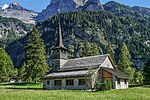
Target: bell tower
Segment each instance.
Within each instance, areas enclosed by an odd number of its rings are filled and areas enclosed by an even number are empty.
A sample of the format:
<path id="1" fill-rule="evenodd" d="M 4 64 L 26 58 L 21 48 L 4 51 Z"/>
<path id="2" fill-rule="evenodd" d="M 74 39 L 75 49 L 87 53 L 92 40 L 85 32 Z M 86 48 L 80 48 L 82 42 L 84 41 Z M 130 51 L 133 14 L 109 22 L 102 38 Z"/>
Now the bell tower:
<path id="1" fill-rule="evenodd" d="M 60 19 L 59 17 L 58 28 L 57 41 L 55 46 L 56 47 L 52 48 L 52 70 L 55 71 L 60 69 L 58 68 L 61 68 L 67 61 L 67 56 L 68 52 L 67 54 L 67 49 L 64 45 L 63 43 L 61 29 Z M 60 17 L 60 14 L 59 15 Z"/>

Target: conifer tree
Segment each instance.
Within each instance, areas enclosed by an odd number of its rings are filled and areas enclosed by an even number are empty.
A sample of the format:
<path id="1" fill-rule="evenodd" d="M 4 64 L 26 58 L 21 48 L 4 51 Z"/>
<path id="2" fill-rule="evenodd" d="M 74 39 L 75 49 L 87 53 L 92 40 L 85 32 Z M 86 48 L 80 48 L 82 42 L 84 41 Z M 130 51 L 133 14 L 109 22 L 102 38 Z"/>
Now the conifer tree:
<path id="1" fill-rule="evenodd" d="M 82 53 L 81 55 L 85 57 L 92 55 L 91 54 L 91 48 L 92 48 L 90 43 L 87 41 L 86 41 L 83 46 Z"/>
<path id="2" fill-rule="evenodd" d="M 99 55 L 100 54 L 99 51 L 100 51 L 99 48 L 96 43 L 90 44 L 87 40 L 83 46 L 81 55 L 85 57 L 90 56 Z"/>
<path id="3" fill-rule="evenodd" d="M 4 82 L 9 80 L 10 77 L 14 77 L 13 76 L 15 73 L 15 71 L 13 63 L 9 55 L 1 48 L 0 49 L 0 82 Z"/>
<path id="4" fill-rule="evenodd" d="M 91 48 L 91 55 L 93 56 L 101 54 L 99 52 L 99 48 L 96 43 L 94 43 Z"/>
<path id="5" fill-rule="evenodd" d="M 130 78 L 134 78 L 133 77 L 135 70 L 130 66 L 132 66 L 131 57 L 131 56 L 125 43 L 124 42 L 120 49 L 119 60 L 118 65 L 118 69 L 122 71 L 127 74 Z"/>
<path id="6" fill-rule="evenodd" d="M 150 85 L 150 58 L 145 64 L 144 68 L 143 69 L 144 80 L 144 84 L 146 84 Z"/>
<path id="7" fill-rule="evenodd" d="M 48 64 L 46 62 L 46 55 L 44 42 L 41 38 L 40 39 L 41 35 L 35 27 L 34 27 L 31 33 L 28 38 L 26 46 L 26 58 L 24 66 L 23 66 L 25 71 L 24 75 L 24 79 L 29 82 L 33 82 L 31 81 L 37 82 L 48 70 Z"/>
<path id="8" fill-rule="evenodd" d="M 106 54 L 109 54 L 113 62 L 114 63 L 115 63 L 114 54 L 115 53 L 110 44 L 109 42 L 108 45 L 106 47 Z"/>

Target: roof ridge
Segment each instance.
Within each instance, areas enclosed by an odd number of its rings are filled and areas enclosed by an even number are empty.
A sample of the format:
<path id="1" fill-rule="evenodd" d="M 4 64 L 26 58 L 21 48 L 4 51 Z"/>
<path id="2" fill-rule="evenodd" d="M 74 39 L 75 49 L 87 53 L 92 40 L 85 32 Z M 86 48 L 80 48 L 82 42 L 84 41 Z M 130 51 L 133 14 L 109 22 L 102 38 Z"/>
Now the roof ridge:
<path id="1" fill-rule="evenodd" d="M 81 59 L 94 57 L 98 57 L 105 56 L 109 56 L 109 54 L 104 54 L 102 55 L 90 56 L 77 58 L 69 59 L 67 60 L 72 60 Z"/>

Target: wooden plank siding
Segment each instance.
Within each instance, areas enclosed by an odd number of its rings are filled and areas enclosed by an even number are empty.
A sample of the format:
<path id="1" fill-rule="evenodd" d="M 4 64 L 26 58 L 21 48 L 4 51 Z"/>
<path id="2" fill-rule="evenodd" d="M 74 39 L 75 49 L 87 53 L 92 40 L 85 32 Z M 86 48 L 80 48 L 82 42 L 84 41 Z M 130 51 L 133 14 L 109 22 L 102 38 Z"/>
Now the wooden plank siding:
<path id="1" fill-rule="evenodd" d="M 103 69 L 102 70 L 102 77 L 103 81 L 109 80 L 112 81 L 112 74 Z"/>

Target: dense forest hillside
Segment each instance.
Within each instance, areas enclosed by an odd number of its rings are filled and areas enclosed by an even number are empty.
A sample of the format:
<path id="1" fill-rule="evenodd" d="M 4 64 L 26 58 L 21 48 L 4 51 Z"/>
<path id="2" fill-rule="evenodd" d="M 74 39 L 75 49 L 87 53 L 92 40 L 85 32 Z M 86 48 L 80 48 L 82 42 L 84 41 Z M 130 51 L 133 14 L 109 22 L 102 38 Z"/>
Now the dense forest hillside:
<path id="1" fill-rule="evenodd" d="M 1 17 L 0 15 L 0 47 L 4 48 L 8 46 L 7 45 L 11 43 L 16 40 L 17 40 L 22 37 L 26 35 L 30 30 L 32 25 L 23 23 L 23 22 L 17 19 L 13 18 L 9 18 Z"/>
<path id="2" fill-rule="evenodd" d="M 109 1 L 111 2 L 108 2 L 105 4 L 103 6 L 105 10 L 109 11 L 118 16 L 129 15 L 136 16 L 140 16 L 140 17 L 144 15 L 144 17 L 149 16 L 150 14 L 150 8 L 148 8 L 136 6 L 131 7 L 123 4 L 118 3 L 114 1 Z"/>
<path id="3" fill-rule="evenodd" d="M 135 13 L 134 16 L 126 15 L 118 16 L 118 17 L 110 12 L 106 11 L 92 12 L 87 12 L 79 11 L 81 12 L 76 12 L 62 13 L 60 16 L 63 36 L 63 40 L 65 45 L 69 50 L 72 58 L 73 57 L 80 57 L 80 54 L 82 50 L 82 46 L 85 41 L 89 41 L 91 43 L 95 43 L 102 49 L 101 53 L 105 53 L 105 48 L 108 42 L 110 42 L 112 46 L 115 51 L 116 59 L 118 58 L 118 48 L 119 50 L 121 44 L 124 42 L 126 43 L 131 53 L 132 57 L 132 59 L 144 59 L 148 57 L 150 52 L 150 47 L 149 49 L 150 43 L 150 25 L 149 16 L 146 16 L 138 14 Z M 54 15 L 56 16 L 51 17 L 47 20 L 37 24 L 37 28 L 41 31 L 42 35 L 42 37 L 45 41 L 47 54 L 49 54 L 49 49 L 53 46 L 55 45 L 57 35 L 58 21 L 59 15 Z M 20 67 L 22 65 L 24 57 L 24 46 L 26 41 L 26 37 L 12 43 L 7 49 L 8 52 L 12 58 L 16 67 Z"/>

